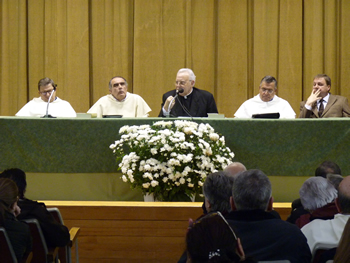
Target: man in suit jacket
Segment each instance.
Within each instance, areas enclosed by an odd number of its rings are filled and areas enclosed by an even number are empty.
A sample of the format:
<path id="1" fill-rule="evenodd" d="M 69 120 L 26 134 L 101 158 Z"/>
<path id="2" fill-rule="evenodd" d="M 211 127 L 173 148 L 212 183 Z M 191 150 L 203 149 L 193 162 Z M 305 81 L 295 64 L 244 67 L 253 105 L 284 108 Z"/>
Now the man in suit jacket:
<path id="1" fill-rule="evenodd" d="M 317 118 L 346 117 L 350 117 L 350 107 L 347 98 L 337 95 L 333 95 L 329 93 L 331 86 L 331 81 L 330 77 L 325 74 L 319 74 L 314 77 L 313 85 L 313 89 L 309 98 L 305 101 L 301 102 L 300 107 L 300 113 L 299 118 Z"/>
<path id="2" fill-rule="evenodd" d="M 194 87 L 196 77 L 191 69 L 183 68 L 178 71 L 175 83 L 175 90 L 172 90 L 164 94 L 162 100 L 162 108 L 159 114 L 159 117 L 164 117 L 168 116 L 175 117 L 187 116 L 192 117 L 208 117 L 208 113 L 218 113 L 215 101 L 213 96 L 210 92 L 203 90 L 198 89 Z"/>

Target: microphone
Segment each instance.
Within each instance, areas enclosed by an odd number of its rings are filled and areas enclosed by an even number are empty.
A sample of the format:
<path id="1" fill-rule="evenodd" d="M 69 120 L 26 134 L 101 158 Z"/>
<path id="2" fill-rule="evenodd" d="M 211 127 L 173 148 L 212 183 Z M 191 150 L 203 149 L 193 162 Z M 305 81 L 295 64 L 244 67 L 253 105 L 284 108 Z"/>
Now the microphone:
<path id="1" fill-rule="evenodd" d="M 51 94 L 50 95 L 49 99 L 48 100 L 46 111 L 46 113 L 43 117 L 42 115 L 42 118 L 57 118 L 52 116 L 53 115 L 48 114 L 49 105 L 52 97 L 55 91 L 56 91 L 56 87 L 54 86 Z"/>
<path id="2" fill-rule="evenodd" d="M 180 89 L 176 90 L 176 95 L 174 97 L 171 101 L 169 105 L 167 110 L 168 114 L 166 117 L 169 117 L 170 116 L 171 106 L 175 99 L 178 97 L 179 93 L 183 93 L 184 91 L 184 89 L 182 88 L 178 88 Z"/>

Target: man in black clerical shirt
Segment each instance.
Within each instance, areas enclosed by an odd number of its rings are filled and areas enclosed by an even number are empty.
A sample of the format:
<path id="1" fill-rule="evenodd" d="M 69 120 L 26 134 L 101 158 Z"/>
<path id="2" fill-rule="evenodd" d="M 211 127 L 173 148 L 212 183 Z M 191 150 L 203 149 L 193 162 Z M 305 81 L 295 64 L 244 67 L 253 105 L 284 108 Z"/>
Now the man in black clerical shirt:
<path id="1" fill-rule="evenodd" d="M 208 117 L 208 113 L 218 113 L 215 101 L 213 96 L 210 92 L 203 90 L 198 89 L 194 87 L 196 77 L 191 69 L 183 68 L 178 71 L 176 78 L 175 85 L 175 90 L 172 90 L 164 94 L 162 100 L 162 108 L 160 112 L 159 117 L 180 117 L 184 116 L 191 117 Z"/>

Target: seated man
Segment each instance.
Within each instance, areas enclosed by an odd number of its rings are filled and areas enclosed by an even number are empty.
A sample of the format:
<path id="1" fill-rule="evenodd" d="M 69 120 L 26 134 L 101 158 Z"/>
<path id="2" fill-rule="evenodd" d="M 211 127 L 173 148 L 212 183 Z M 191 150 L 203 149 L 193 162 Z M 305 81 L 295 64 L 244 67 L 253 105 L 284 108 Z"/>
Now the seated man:
<path id="1" fill-rule="evenodd" d="M 70 240 L 70 235 L 67 227 L 57 222 L 51 214 L 47 210 L 45 204 L 30 200 L 24 197 L 27 185 L 25 172 L 17 168 L 9 169 L 4 171 L 0 174 L 0 178 L 8 178 L 13 180 L 17 184 L 19 197 L 18 203 L 17 203 L 21 210 L 21 213 L 17 217 L 18 220 L 29 219 L 37 219 L 40 225 L 42 230 L 48 247 L 62 247 L 67 245 Z"/>
<path id="2" fill-rule="evenodd" d="M 128 83 L 123 77 L 117 76 L 111 79 L 109 83 L 109 90 L 110 94 L 102 97 L 89 109 L 87 113 L 96 113 L 99 118 L 105 115 L 120 115 L 123 117 L 148 117 L 149 113 L 151 109 L 141 96 L 127 92 L 128 88 Z"/>
<path id="3" fill-rule="evenodd" d="M 235 114 L 234 114 L 236 118 L 252 118 L 252 115 L 256 114 L 275 113 L 279 113 L 281 119 L 287 118 L 291 119 L 295 118 L 296 114 L 290 105 L 287 101 L 281 98 L 276 95 L 277 87 L 277 81 L 274 77 L 270 76 L 265 76 L 260 83 L 259 90 L 259 94 L 252 98 L 244 102 L 236 112 Z"/>
<path id="4" fill-rule="evenodd" d="M 48 111 L 48 114 L 54 117 L 76 117 L 76 113 L 72 107 L 69 102 L 63 100 L 57 97 L 56 98 L 57 86 L 52 79 L 48 78 L 44 78 L 39 81 L 38 86 L 39 93 L 40 97 L 34 98 L 21 108 L 16 114 L 16 116 L 25 117 L 41 117 L 46 115 L 47 108 L 49 99 L 50 99 Z"/>
<path id="5" fill-rule="evenodd" d="M 312 253 L 315 253 L 318 247 L 326 248 L 330 249 L 338 246 L 343 230 L 347 222 L 350 217 L 350 176 L 346 176 L 342 181 L 339 186 L 338 197 L 335 202 L 338 209 L 339 213 L 334 216 L 334 219 L 324 220 L 316 219 L 304 226 L 301 230 L 306 237 L 309 246 Z"/>
<path id="6" fill-rule="evenodd" d="M 164 94 L 162 100 L 162 108 L 159 114 L 159 117 L 164 117 L 168 116 L 175 117 L 181 117 L 185 116 L 194 117 L 208 117 L 208 113 L 218 113 L 215 101 L 213 96 L 210 92 L 203 90 L 198 89 L 194 87 L 195 83 L 196 77 L 191 69 L 183 68 L 178 71 L 176 78 L 175 85 L 175 90 L 172 90 Z"/>
<path id="7" fill-rule="evenodd" d="M 302 206 L 292 211 L 290 218 L 295 218 L 295 224 L 300 228 L 307 224 L 315 219 L 323 219 L 325 220 L 334 218 L 334 215 L 338 213 L 338 211 L 334 202 L 338 194 L 336 188 L 332 185 L 330 181 L 322 177 L 311 177 L 305 181 L 300 189 L 299 193 Z"/>
<path id="8" fill-rule="evenodd" d="M 300 230 L 296 226 L 277 218 L 267 211 L 272 210 L 273 199 L 271 195 L 272 191 L 270 182 L 267 176 L 261 170 L 250 170 L 237 174 L 233 183 L 231 204 L 232 212 L 225 216 L 230 225 L 236 230 L 237 234 L 241 239 L 243 248 L 247 256 L 253 258 L 258 261 L 279 260 L 288 260 L 292 263 L 307 263 L 311 262 L 311 254 L 305 237 Z"/>
<path id="9" fill-rule="evenodd" d="M 299 118 L 318 118 L 341 117 L 350 117 L 350 107 L 347 98 L 337 95 L 333 95 L 329 93 L 331 86 L 331 81 L 330 77 L 325 74 L 319 74 L 314 77 L 313 84 L 313 88 L 311 94 L 307 100 L 300 103 L 300 113 Z"/>

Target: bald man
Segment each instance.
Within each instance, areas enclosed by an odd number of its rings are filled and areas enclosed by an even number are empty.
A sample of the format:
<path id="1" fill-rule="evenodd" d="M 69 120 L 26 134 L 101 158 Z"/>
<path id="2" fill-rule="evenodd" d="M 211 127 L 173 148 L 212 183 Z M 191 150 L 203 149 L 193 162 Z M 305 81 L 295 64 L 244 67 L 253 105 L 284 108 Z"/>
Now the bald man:
<path id="1" fill-rule="evenodd" d="M 306 237 L 309 246 L 312 253 L 314 254 L 319 247 L 331 249 L 337 247 L 339 242 L 342 235 L 343 230 L 347 222 L 350 217 L 350 176 L 346 176 L 339 185 L 338 197 L 335 202 L 339 213 L 334 216 L 334 219 L 326 220 L 316 219 L 304 226 L 301 230 Z"/>

